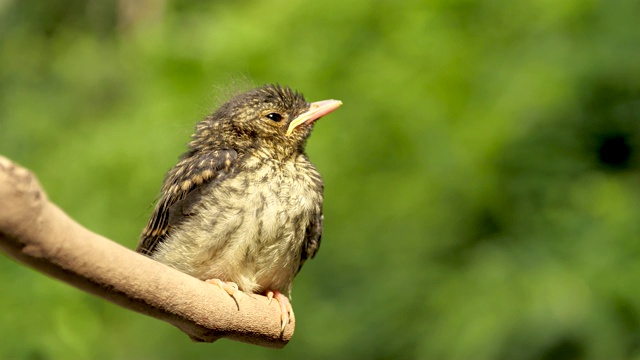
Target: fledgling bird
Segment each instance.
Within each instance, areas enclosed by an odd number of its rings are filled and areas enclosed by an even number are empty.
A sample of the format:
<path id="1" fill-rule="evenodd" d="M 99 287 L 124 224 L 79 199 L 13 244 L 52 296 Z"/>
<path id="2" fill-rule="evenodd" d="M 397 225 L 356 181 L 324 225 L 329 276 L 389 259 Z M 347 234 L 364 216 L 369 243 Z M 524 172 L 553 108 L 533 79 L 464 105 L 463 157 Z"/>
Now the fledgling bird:
<path id="1" fill-rule="evenodd" d="M 219 286 L 232 296 L 238 291 L 263 294 L 280 302 L 283 330 L 293 313 L 289 300 L 293 279 L 307 259 L 314 257 L 320 245 L 322 226 L 323 180 L 305 153 L 305 144 L 316 120 L 338 108 L 342 103 L 336 99 L 308 103 L 301 94 L 280 85 L 266 85 L 234 97 L 198 124 L 187 151 L 166 175 L 156 207 L 142 234 L 136 251 L 185 273 Z"/>

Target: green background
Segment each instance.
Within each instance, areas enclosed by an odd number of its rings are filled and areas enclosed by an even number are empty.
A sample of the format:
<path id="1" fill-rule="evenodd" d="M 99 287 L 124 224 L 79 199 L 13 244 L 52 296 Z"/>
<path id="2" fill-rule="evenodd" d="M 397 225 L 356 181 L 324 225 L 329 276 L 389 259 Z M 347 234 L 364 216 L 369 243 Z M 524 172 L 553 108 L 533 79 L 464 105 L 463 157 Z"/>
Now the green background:
<path id="1" fill-rule="evenodd" d="M 34 171 L 51 199 L 83 225 L 133 249 L 150 213 L 164 174 L 176 161 L 197 122 L 237 90 L 276 81 L 302 91 L 310 101 L 332 98 L 343 100 L 344 106 L 318 123 L 306 149 L 325 179 L 325 229 L 319 256 L 307 264 L 294 283 L 293 302 L 297 320 L 295 336 L 282 351 L 223 340 L 213 344 L 195 344 L 173 326 L 114 306 L 0 256 L 0 359 L 171 359 L 175 358 L 366 359 L 640 359 L 640 4 L 636 1 L 559 0 L 507 1 L 488 0 L 324 1 L 287 0 L 218 2 L 190 1 L 1 0 L 0 5 L 0 153 Z"/>

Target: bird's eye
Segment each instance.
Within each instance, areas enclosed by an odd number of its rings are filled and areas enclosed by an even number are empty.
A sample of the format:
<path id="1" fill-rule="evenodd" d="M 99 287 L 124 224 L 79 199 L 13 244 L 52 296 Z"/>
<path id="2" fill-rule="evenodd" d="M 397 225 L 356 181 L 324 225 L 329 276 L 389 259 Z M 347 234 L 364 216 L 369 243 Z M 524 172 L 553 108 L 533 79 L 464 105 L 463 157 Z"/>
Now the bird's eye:
<path id="1" fill-rule="evenodd" d="M 282 119 L 282 115 L 281 115 L 277 113 L 270 113 L 266 115 L 267 118 L 275 122 L 280 122 Z"/>

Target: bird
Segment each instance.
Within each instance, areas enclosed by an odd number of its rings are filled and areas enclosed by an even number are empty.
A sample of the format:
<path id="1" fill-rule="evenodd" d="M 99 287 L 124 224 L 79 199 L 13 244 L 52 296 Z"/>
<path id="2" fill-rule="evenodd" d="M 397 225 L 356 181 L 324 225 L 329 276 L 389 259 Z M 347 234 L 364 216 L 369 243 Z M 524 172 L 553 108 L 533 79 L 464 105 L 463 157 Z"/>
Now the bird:
<path id="1" fill-rule="evenodd" d="M 166 265 L 221 288 L 237 300 L 238 292 L 264 295 L 278 302 L 281 310 L 281 326 L 282 332 L 294 315 L 290 300 L 293 280 L 307 260 L 315 256 L 320 246 L 323 226 L 323 198 L 324 184 L 321 176 L 306 154 L 305 146 L 316 120 L 332 112 L 343 104 L 338 100 L 326 100 L 309 103 L 301 93 L 277 84 L 267 84 L 235 96 L 197 124 L 186 151 L 166 174 L 153 212 L 141 235 L 136 251 Z"/>

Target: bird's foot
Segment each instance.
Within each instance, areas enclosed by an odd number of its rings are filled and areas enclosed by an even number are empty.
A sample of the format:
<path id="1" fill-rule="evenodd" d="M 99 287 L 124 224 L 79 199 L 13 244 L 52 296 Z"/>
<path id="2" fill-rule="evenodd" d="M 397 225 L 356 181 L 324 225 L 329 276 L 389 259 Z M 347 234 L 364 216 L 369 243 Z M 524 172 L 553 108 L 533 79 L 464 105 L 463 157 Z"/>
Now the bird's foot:
<path id="1" fill-rule="evenodd" d="M 237 304 L 237 299 L 236 295 L 239 291 L 240 292 L 239 288 L 237 284 L 233 282 L 228 282 L 222 281 L 219 279 L 209 279 L 204 282 L 215 285 L 219 287 L 226 292 L 232 297 L 233 297 Z"/>
<path id="2" fill-rule="evenodd" d="M 275 299 L 279 303 L 281 310 L 281 321 L 282 319 L 281 331 L 284 331 L 285 327 L 289 323 L 291 319 L 295 319 L 292 307 L 288 298 L 279 291 L 276 290 L 274 291 L 265 292 L 270 304 L 272 299 Z"/>

